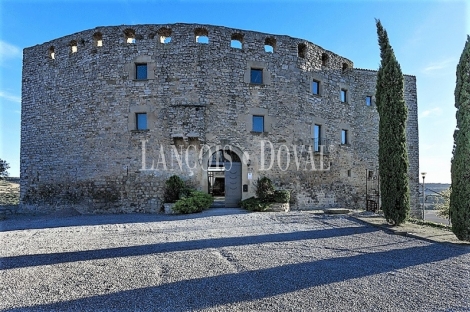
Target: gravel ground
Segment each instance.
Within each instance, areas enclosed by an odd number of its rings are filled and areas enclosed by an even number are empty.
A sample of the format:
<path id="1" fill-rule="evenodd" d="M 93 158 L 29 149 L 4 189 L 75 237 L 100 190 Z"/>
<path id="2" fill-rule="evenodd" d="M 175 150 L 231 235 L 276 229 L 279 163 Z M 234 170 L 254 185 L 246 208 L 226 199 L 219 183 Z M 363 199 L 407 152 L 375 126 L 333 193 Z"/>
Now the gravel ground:
<path id="1" fill-rule="evenodd" d="M 270 213 L 247 213 L 238 209 L 212 209 L 203 213 L 186 216 L 150 215 L 141 214 L 96 216 L 46 217 L 18 217 L 0 222 L 0 238 L 2 243 L 0 251 L 0 309 L 7 311 L 65 311 L 182 311 L 193 310 L 216 311 L 435 311 L 470 311 L 470 248 L 432 243 L 403 236 L 393 235 L 349 217 L 316 215 L 308 212 Z"/>

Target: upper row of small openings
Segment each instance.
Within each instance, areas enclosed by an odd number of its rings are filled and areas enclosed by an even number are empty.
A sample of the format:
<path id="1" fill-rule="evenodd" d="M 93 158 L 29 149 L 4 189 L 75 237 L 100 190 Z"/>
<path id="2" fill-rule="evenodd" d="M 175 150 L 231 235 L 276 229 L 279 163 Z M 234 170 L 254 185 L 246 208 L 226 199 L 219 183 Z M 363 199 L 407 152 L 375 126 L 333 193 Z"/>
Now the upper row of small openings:
<path id="1" fill-rule="evenodd" d="M 135 31 L 132 29 L 128 29 L 130 28 L 126 29 L 125 28 L 124 33 L 126 38 L 126 42 L 129 43 L 135 43 Z"/>
<path id="2" fill-rule="evenodd" d="M 342 66 L 342 71 L 346 71 L 349 67 L 347 63 L 343 63 Z"/>
<path id="3" fill-rule="evenodd" d="M 195 36 L 195 40 L 197 43 L 201 43 L 208 44 L 209 42 L 208 33 L 207 29 L 203 28 L 196 28 L 194 32 Z"/>
<path id="4" fill-rule="evenodd" d="M 172 30 L 171 29 L 166 27 L 161 27 L 157 32 L 159 36 L 160 43 L 165 44 L 170 43 L 171 41 Z"/>
<path id="5" fill-rule="evenodd" d="M 94 33 L 93 37 L 95 44 L 95 46 L 100 47 L 103 45 L 102 40 L 102 34 L 101 32 L 98 32 Z"/>
<path id="6" fill-rule="evenodd" d="M 52 45 L 49 49 L 49 55 L 51 59 L 55 59 L 55 47 L 53 46 Z"/>
<path id="7" fill-rule="evenodd" d="M 70 43 L 71 51 L 71 53 L 76 53 L 78 49 L 77 45 L 77 41 L 76 40 L 72 40 Z"/>
<path id="8" fill-rule="evenodd" d="M 329 57 L 328 56 L 326 53 L 322 53 L 321 62 L 322 60 L 322 66 L 327 66 Z"/>
<path id="9" fill-rule="evenodd" d="M 307 45 L 304 43 L 299 43 L 298 46 L 298 57 L 303 58 L 305 58 L 307 53 Z"/>
<path id="10" fill-rule="evenodd" d="M 265 40 L 265 52 L 272 53 L 273 53 L 276 45 L 276 39 L 273 37 L 267 37 Z"/>
<path id="11" fill-rule="evenodd" d="M 233 33 L 231 37 L 231 47 L 233 48 L 242 49 L 243 43 L 244 35 L 240 33 Z"/>

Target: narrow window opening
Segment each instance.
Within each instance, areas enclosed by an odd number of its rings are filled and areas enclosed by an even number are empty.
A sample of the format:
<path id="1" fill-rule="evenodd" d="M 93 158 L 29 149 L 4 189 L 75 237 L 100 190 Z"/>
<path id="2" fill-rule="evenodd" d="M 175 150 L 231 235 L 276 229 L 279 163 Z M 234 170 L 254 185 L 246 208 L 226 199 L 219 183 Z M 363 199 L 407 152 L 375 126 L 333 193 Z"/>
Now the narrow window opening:
<path id="1" fill-rule="evenodd" d="M 306 56 L 307 51 L 307 47 L 305 43 L 299 43 L 298 46 L 298 57 L 303 58 L 307 57 Z"/>
<path id="2" fill-rule="evenodd" d="M 233 33 L 231 37 L 231 46 L 232 48 L 241 49 L 243 48 L 243 41 L 244 35 L 239 33 Z"/>
<path id="3" fill-rule="evenodd" d="M 314 124 L 313 137 L 314 152 L 319 152 L 320 150 L 320 145 L 322 144 L 321 139 L 322 132 L 321 125 L 318 124 Z"/>
<path id="4" fill-rule="evenodd" d="M 49 49 L 49 54 L 50 58 L 54 60 L 55 58 L 55 47 L 53 46 L 52 45 Z"/>
<path id="5" fill-rule="evenodd" d="M 206 29 L 202 28 L 196 28 L 194 33 L 195 35 L 195 41 L 198 43 L 207 44 L 209 43 L 208 32 Z"/>
<path id="6" fill-rule="evenodd" d="M 276 39 L 273 37 L 267 37 L 264 44 L 265 52 L 270 53 L 274 53 L 275 48 L 276 44 Z"/>
<path id="7" fill-rule="evenodd" d="M 370 170 L 368 172 L 368 178 L 371 179 L 374 177 L 374 171 Z"/>
<path id="8" fill-rule="evenodd" d="M 350 168 L 347 172 L 347 176 L 350 177 L 351 177 L 351 172 Z"/>
<path id="9" fill-rule="evenodd" d="M 343 63 L 342 66 L 342 70 L 343 72 L 347 70 L 349 67 L 347 63 Z"/>
<path id="10" fill-rule="evenodd" d="M 312 93 L 316 95 L 320 95 L 320 82 L 315 80 L 313 80 L 312 83 Z"/>
<path id="11" fill-rule="evenodd" d="M 251 78 L 250 82 L 253 84 L 262 84 L 263 82 L 263 69 L 253 68 L 251 68 Z"/>
<path id="12" fill-rule="evenodd" d="M 348 130 L 342 129 L 341 132 L 341 144 L 344 145 L 348 144 Z"/>
<path id="13" fill-rule="evenodd" d="M 136 130 L 147 130 L 147 114 L 145 113 L 136 113 Z"/>
<path id="14" fill-rule="evenodd" d="M 371 106 L 372 104 L 372 96 L 366 96 L 366 106 Z"/>
<path id="15" fill-rule="evenodd" d="M 165 27 L 161 27 L 157 32 L 160 37 L 160 43 L 165 44 L 167 44 L 171 42 L 172 29 Z"/>
<path id="16" fill-rule="evenodd" d="M 71 53 L 76 53 L 78 51 L 77 42 L 78 41 L 72 40 L 70 43 L 71 49 Z"/>
<path id="17" fill-rule="evenodd" d="M 321 62 L 322 60 L 322 66 L 327 66 L 329 57 L 328 56 L 326 53 L 322 53 Z"/>
<path id="18" fill-rule="evenodd" d="M 135 31 L 132 29 L 127 29 L 123 31 L 125 32 L 124 33 L 126 38 L 126 43 L 133 44 L 137 41 L 136 40 Z"/>
<path id="19" fill-rule="evenodd" d="M 253 132 L 257 132 L 261 133 L 264 132 L 264 116 L 256 115 L 254 115 L 253 118 L 253 126 L 252 130 Z"/>
<path id="20" fill-rule="evenodd" d="M 102 33 L 100 32 L 96 32 L 93 36 L 93 38 L 95 42 L 95 46 L 100 47 L 103 45 L 102 37 Z"/>
<path id="21" fill-rule="evenodd" d="M 145 63 L 143 64 L 136 64 L 136 75 L 135 79 L 138 80 L 147 80 L 147 64 Z"/>
<path id="22" fill-rule="evenodd" d="M 346 103 L 347 101 L 347 90 L 345 89 L 341 89 L 340 94 L 340 98 L 341 102 Z"/>

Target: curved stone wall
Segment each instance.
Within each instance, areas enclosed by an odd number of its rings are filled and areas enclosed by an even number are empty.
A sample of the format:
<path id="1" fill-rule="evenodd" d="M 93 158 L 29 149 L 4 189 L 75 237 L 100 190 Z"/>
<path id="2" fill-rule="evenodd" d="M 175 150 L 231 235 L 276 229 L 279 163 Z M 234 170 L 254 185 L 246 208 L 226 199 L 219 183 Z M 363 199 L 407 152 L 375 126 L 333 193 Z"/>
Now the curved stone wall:
<path id="1" fill-rule="evenodd" d="M 363 207 L 365 203 L 366 170 L 374 171 L 377 167 L 378 116 L 373 103 L 376 72 L 354 69 L 351 61 L 304 40 L 290 37 L 216 26 L 193 24 L 167 24 L 99 27 L 56 39 L 24 50 L 22 107 L 21 184 L 21 206 L 25 209 L 58 209 L 71 205 L 82 212 L 156 211 L 160 209 L 164 179 L 175 173 L 191 181 L 199 189 L 208 191 L 208 172 L 198 168 L 199 156 L 208 161 L 206 146 L 234 146 L 235 153 L 248 155 L 242 167 L 242 184 L 248 187 L 241 197 L 246 198 L 254 195 L 254 181 L 261 176 L 269 176 L 278 187 L 292 190 L 294 200 L 291 207 L 301 209 L 345 206 Z M 410 173 L 412 190 L 418 186 L 418 155 L 416 83 L 414 77 L 406 76 L 406 98 L 410 113 L 409 123 Z M 297 170 L 294 157 L 304 156 L 301 169 L 309 157 L 308 146 L 312 146 L 315 124 L 320 125 L 328 150 L 321 160 L 326 170 Z M 171 153 L 175 150 L 187 152 L 187 161 L 170 168 Z M 138 113 L 147 114 L 147 128 L 139 131 L 135 118 Z M 253 116 L 263 117 L 264 127 L 262 132 L 253 131 Z M 273 145 L 275 165 L 269 170 L 264 170 L 271 160 L 267 141 Z M 341 144 L 341 131 L 348 131 L 348 144 Z M 146 72 L 145 80 L 138 76 L 139 65 L 144 65 Z M 258 71 L 261 82 L 252 80 L 252 70 Z M 320 166 L 320 155 L 313 153 L 316 169 Z M 364 103 L 367 96 L 372 98 L 371 106 Z M 345 102 L 341 100 L 341 90 L 345 91 Z M 312 82 L 318 83 L 314 92 Z M 412 199 L 417 202 L 417 192 Z"/>

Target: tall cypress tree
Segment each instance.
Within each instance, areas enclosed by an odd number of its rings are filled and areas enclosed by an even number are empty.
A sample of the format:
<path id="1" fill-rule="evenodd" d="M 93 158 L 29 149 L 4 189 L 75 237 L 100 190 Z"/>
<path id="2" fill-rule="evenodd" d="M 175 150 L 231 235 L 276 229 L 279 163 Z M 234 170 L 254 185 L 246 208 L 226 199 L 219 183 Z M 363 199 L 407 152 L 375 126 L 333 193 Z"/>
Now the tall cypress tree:
<path id="1" fill-rule="evenodd" d="M 452 230 L 459 240 L 463 240 L 470 241 L 470 36 L 467 36 L 467 40 L 458 65 L 456 72 L 455 105 L 457 109 L 456 115 L 457 125 L 454 134 L 454 145 L 451 169 L 452 185 L 452 190 L 450 198 L 450 213 L 452 225 Z"/>
<path id="2" fill-rule="evenodd" d="M 408 158 L 406 140 L 406 134 L 407 108 L 404 99 L 404 78 L 399 64 L 397 61 L 392 48 L 389 42 L 388 36 L 380 21 L 376 19 L 379 46 L 380 46 L 381 63 L 378 72 L 376 90 L 376 104 L 380 119 L 379 124 L 379 164 L 381 204 L 384 215 L 387 221 L 395 225 L 401 224 L 408 218 L 410 209 L 410 199 L 408 179 Z"/>

